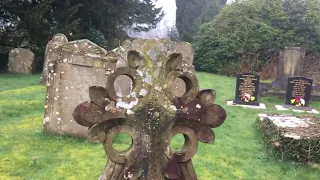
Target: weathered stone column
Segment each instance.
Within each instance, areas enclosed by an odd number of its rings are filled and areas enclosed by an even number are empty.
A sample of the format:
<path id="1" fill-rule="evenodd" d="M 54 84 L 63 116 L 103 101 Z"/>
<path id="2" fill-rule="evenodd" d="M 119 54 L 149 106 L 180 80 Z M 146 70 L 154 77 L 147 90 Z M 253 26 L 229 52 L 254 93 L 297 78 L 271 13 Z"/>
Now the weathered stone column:
<path id="1" fill-rule="evenodd" d="M 40 78 L 40 84 L 46 84 L 48 73 L 48 66 L 51 62 L 52 64 L 54 63 L 58 60 L 60 55 L 61 55 L 61 46 L 67 43 L 68 41 L 67 37 L 65 35 L 61 34 L 57 34 L 53 36 L 52 40 L 50 40 L 47 44 L 45 51 L 44 63 L 43 68 L 42 74 Z"/>
<path id="2" fill-rule="evenodd" d="M 277 64 L 276 69 L 276 79 L 272 84 L 273 88 L 280 89 L 286 89 L 287 82 L 287 78 L 291 76 L 301 76 L 302 74 L 304 63 L 305 54 L 305 50 L 303 48 L 299 47 L 285 47 L 285 49 L 284 50 L 280 52 L 279 61 Z"/>
<path id="3" fill-rule="evenodd" d="M 162 180 L 166 179 L 189 180 L 197 179 L 191 160 L 198 148 L 198 141 L 206 143 L 213 143 L 216 138 L 212 129 L 220 126 L 226 118 L 226 111 L 220 106 L 213 103 L 216 97 L 215 90 L 199 90 L 199 83 L 188 62 L 183 59 L 183 53 L 167 51 L 166 45 L 171 44 L 166 40 L 153 40 L 139 40 L 141 45 L 127 52 L 128 66 L 117 68 L 108 75 L 105 87 L 93 86 L 89 88 L 89 94 L 91 101 L 80 103 L 74 110 L 73 117 L 80 125 L 89 127 L 88 136 L 89 142 L 102 142 L 108 157 L 108 162 L 99 180 L 125 179 Z M 124 97 L 119 97 L 115 90 L 114 81 L 121 75 L 129 76 L 133 82 L 133 88 L 131 93 Z M 113 138 L 119 133 L 126 133 L 132 137 L 132 145 L 127 151 L 119 152 L 112 147 Z M 175 152 L 171 151 L 170 142 L 173 136 L 180 133 L 185 136 L 185 143 L 182 149 Z M 179 77 L 185 84 L 185 88 L 181 95 L 177 95 L 176 90 L 172 85 Z"/>

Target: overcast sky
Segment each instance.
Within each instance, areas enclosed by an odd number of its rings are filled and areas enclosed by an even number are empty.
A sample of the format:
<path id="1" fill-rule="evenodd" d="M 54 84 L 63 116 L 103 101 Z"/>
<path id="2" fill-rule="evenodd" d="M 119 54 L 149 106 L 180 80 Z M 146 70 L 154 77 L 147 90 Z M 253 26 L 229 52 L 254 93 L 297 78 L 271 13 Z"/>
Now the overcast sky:
<path id="1" fill-rule="evenodd" d="M 162 37 L 166 36 L 166 32 L 163 32 L 169 27 L 173 27 L 171 26 L 175 24 L 176 14 L 176 7 L 175 0 L 157 0 L 156 5 L 156 7 L 162 7 L 164 12 L 165 12 L 165 15 L 159 24 L 158 24 L 156 29 L 152 30 L 149 32 L 143 32 L 136 34 L 132 34 L 130 35 L 146 38 L 151 38 L 156 36 L 158 37 Z M 227 3 L 233 2 L 235 0 L 228 0 Z"/>

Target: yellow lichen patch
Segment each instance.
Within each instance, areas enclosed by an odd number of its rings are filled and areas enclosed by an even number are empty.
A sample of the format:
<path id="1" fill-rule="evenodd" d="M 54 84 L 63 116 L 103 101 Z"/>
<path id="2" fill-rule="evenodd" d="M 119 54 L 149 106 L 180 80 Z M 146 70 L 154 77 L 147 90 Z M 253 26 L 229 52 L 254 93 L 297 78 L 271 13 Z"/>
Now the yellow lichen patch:
<path id="1" fill-rule="evenodd" d="M 245 179 L 245 178 L 247 175 L 247 173 L 240 169 L 235 169 L 232 173 L 236 178 L 237 179 L 241 180 L 239 179 Z"/>
<path id="2" fill-rule="evenodd" d="M 8 90 L 0 92 L 0 96 L 4 95 L 5 97 L 5 95 L 20 94 L 30 94 L 37 91 L 45 89 L 45 87 L 43 86 L 38 85 L 36 86 L 31 86 L 23 88 L 18 89 Z"/>
<path id="3" fill-rule="evenodd" d="M 37 104 L 42 103 L 43 105 L 44 101 L 34 100 L 15 100 L 11 101 L 7 100 L 0 100 L 0 104 L 4 104 L 8 105 L 9 104 L 11 106 L 15 106 L 19 105 L 24 106 L 28 106 Z"/>
<path id="4" fill-rule="evenodd" d="M 25 178 L 13 176 L 8 175 L 4 174 L 0 174 L 0 180 L 25 180 Z"/>
<path id="5" fill-rule="evenodd" d="M 31 116 L 28 116 L 23 119 L 23 120 L 18 123 L 17 124 L 16 128 L 18 129 L 25 130 L 34 130 L 42 127 L 42 124 L 40 123 L 43 119 L 43 117 L 39 115 L 35 115 Z"/>

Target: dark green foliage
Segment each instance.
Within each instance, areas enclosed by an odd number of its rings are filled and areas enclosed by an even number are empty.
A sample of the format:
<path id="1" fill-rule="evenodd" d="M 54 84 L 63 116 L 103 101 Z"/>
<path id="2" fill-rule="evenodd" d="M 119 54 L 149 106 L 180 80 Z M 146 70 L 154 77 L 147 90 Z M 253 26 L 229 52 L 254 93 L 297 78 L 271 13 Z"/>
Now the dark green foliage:
<path id="1" fill-rule="evenodd" d="M 194 36 L 195 36 L 198 31 L 201 24 L 208 22 L 216 15 L 217 15 L 222 7 L 226 4 L 226 0 L 176 0 L 176 4 L 177 8 L 176 13 L 176 26 L 181 40 L 191 42 L 193 37 Z"/>
<path id="2" fill-rule="evenodd" d="M 96 43 L 99 46 L 106 49 L 108 45 L 108 41 L 105 38 L 103 34 L 99 31 L 93 28 L 90 28 L 87 34 L 88 34 L 88 40 L 89 40 Z"/>
<path id="3" fill-rule="evenodd" d="M 305 1 L 295 0 L 245 0 L 247 1 L 236 2 L 226 6 L 211 22 L 202 25 L 198 34 L 195 38 L 193 44 L 195 48 L 195 65 L 196 69 L 203 71 L 230 75 L 234 75 L 245 60 L 246 66 L 250 66 L 248 69 L 259 72 L 268 61 L 275 58 L 280 50 L 285 46 L 302 46 L 306 48 L 309 55 L 320 50 L 319 44 L 320 38 L 319 24 L 320 14 L 320 0 L 309 0 Z"/>
<path id="4" fill-rule="evenodd" d="M 168 28 L 167 36 L 168 36 L 170 40 L 175 41 L 180 41 L 179 33 L 178 32 L 175 25 L 173 26 L 169 29 Z"/>
<path id="5" fill-rule="evenodd" d="M 0 53 L 8 53 L 7 49 L 18 47 L 25 47 L 29 48 L 38 56 L 43 56 L 46 44 L 52 37 L 55 33 L 63 33 L 71 40 L 83 38 L 87 38 L 100 45 L 106 48 L 114 48 L 115 45 L 118 45 L 118 32 L 125 32 L 126 29 L 131 28 L 136 31 L 146 31 L 154 28 L 164 15 L 161 8 L 155 8 L 155 5 L 149 0 L 34 0 L 30 1 L 24 0 L 0 0 L 0 24 L 11 23 L 11 26 L 0 27 Z M 42 60 L 39 60 L 37 67 L 41 67 Z M 126 35 L 121 35 L 122 38 L 127 37 Z"/>
<path id="6" fill-rule="evenodd" d="M 74 5 L 70 5 L 70 0 L 64 0 L 60 1 L 56 0 L 28 1 L 19 0 L 19 1 L 9 0 L 6 2 L 0 2 L 0 11 L 4 12 L 4 15 L 0 16 L 0 21 L 12 23 L 12 27 L 6 27 L 3 37 L 0 42 L 0 46 L 6 45 L 12 47 L 28 47 L 32 49 L 35 54 L 43 53 L 46 44 L 55 33 L 60 32 L 64 33 L 71 38 L 71 34 L 76 32 L 80 19 L 74 17 L 74 15 L 82 5 L 79 3 Z M 22 44 L 24 40 L 26 43 Z"/>

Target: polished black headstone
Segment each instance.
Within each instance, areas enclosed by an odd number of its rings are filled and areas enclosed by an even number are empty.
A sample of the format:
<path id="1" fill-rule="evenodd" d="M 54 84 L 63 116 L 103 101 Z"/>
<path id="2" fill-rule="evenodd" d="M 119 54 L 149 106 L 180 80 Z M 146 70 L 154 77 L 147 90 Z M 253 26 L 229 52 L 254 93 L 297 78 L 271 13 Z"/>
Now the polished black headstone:
<path id="1" fill-rule="evenodd" d="M 259 76 L 252 73 L 242 73 L 244 74 L 239 74 L 237 75 L 236 90 L 235 98 L 233 102 L 237 104 L 251 105 L 258 106 L 259 106 L 258 97 L 259 99 L 259 81 L 260 77 Z M 245 94 L 249 94 L 252 97 L 254 97 L 254 100 L 250 99 L 247 103 L 244 98 Z"/>
<path id="2" fill-rule="evenodd" d="M 311 79 L 299 76 L 294 76 L 296 77 L 288 77 L 288 81 L 286 91 L 286 96 L 284 104 L 288 106 L 299 107 L 309 107 L 310 105 L 310 101 L 312 86 L 313 80 Z M 304 104 L 302 103 L 300 103 L 303 102 L 304 100 Z"/>

